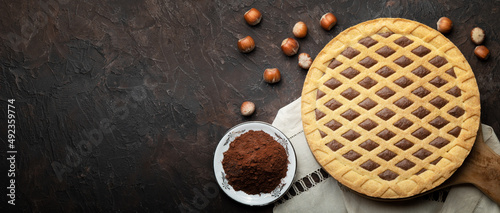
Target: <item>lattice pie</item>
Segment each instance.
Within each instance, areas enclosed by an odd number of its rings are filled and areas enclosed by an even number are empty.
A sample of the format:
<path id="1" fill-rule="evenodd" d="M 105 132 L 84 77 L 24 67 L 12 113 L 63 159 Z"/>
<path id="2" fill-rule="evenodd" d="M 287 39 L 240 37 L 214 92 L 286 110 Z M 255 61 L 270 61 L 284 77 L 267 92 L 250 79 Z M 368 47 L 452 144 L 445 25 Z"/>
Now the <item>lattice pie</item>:
<path id="1" fill-rule="evenodd" d="M 473 146 L 479 125 L 480 109 L 480 100 L 476 80 L 470 66 L 457 47 L 444 36 L 435 30 L 420 23 L 404 19 L 382 18 L 361 23 L 342 32 L 325 46 L 315 59 L 307 75 L 302 92 L 302 117 L 305 134 L 310 147 L 317 160 L 329 174 L 343 184 L 358 192 L 369 196 L 385 198 L 402 198 L 422 193 L 435 187 L 445 181 L 461 165 Z"/>

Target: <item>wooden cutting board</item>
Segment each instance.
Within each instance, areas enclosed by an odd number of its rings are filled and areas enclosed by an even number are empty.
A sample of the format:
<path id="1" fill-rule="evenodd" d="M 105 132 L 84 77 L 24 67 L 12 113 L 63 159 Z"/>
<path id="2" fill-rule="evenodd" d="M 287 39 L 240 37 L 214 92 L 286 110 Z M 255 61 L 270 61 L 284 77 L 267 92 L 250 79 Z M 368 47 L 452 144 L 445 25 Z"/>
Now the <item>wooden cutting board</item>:
<path id="1" fill-rule="evenodd" d="M 472 184 L 495 202 L 500 205 L 500 155 L 496 154 L 484 141 L 482 129 L 480 125 L 475 143 L 470 153 L 462 165 L 450 178 L 434 189 L 418 195 L 406 198 L 396 199 L 387 199 L 368 197 L 368 198 L 381 201 L 402 201 L 411 199 L 448 187 L 461 184 Z"/>
<path id="2" fill-rule="evenodd" d="M 434 190 L 437 190 L 451 186 L 462 184 L 472 184 L 480 190 L 498 204 L 500 204 L 500 155 L 496 154 L 484 141 L 482 129 L 480 125 L 475 143 L 469 155 L 459 169 L 446 181 Z"/>

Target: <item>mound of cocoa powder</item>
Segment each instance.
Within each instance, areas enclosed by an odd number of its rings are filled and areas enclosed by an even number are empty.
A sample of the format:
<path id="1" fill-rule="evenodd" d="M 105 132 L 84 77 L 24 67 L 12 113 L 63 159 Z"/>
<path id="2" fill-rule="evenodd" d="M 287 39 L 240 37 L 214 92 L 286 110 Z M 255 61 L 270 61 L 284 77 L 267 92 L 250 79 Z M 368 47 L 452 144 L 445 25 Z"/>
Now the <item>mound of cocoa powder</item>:
<path id="1" fill-rule="evenodd" d="M 228 183 L 237 191 L 241 190 L 249 194 L 271 193 L 280 183 L 282 178 L 286 176 L 288 160 L 285 149 L 271 136 L 263 131 L 255 131 L 251 130 L 236 138 L 230 145 L 229 149 L 224 153 L 224 157 L 222 162 Z"/>

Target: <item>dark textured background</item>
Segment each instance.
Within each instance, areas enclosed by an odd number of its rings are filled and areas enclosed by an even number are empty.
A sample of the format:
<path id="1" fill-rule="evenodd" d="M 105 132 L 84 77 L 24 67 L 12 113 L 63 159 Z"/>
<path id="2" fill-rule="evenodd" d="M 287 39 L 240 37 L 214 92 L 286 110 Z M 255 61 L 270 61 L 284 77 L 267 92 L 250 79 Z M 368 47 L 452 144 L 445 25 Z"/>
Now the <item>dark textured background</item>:
<path id="1" fill-rule="evenodd" d="M 448 1 L 337 1 L 308 3 L 299 0 L 258 2 L 254 1 L 170 1 L 150 0 L 104 1 L 94 0 L 78 1 L 60 0 L 38 1 L 2 1 L 0 5 L 0 64 L 1 68 L 0 83 L 1 112 L 0 117 L 2 206 L 6 205 L 6 195 L 7 99 L 14 98 L 17 112 L 17 175 L 16 206 L 18 210 L 50 212 L 143 211 L 159 212 L 196 211 L 271 211 L 272 207 L 246 207 L 230 199 L 217 186 L 212 167 L 213 153 L 220 138 L 233 125 L 249 120 L 272 121 L 278 109 L 299 97 L 306 72 L 297 66 L 297 56 L 286 57 L 278 47 L 284 38 L 292 36 L 291 30 L 295 22 L 304 21 L 309 27 L 309 35 L 300 40 L 300 52 L 308 52 L 314 57 L 328 41 L 344 29 L 364 21 L 380 17 L 400 17 L 419 21 L 434 28 L 439 17 L 446 16 L 455 21 L 454 30 L 446 36 L 459 47 L 473 68 L 480 88 L 483 123 L 493 126 L 497 135 L 500 135 L 500 106 L 499 33 L 500 1 L 484 1 L 480 3 Z M 485 45 L 493 52 L 489 60 L 480 62 L 473 54 L 474 46 L 469 38 L 469 31 L 476 26 L 483 27 L 487 36 Z M 263 69 L 277 66 L 282 71 L 282 81 L 274 86 L 262 82 Z M 264 18 L 258 26 L 252 27 L 243 22 L 243 13 L 252 7 L 260 9 Z M 249 54 L 241 54 L 237 49 L 237 39 L 247 35 L 253 36 L 258 47 Z M 338 17 L 338 24 L 330 32 L 319 28 L 319 19 L 325 12 L 332 12 Z M 244 118 L 239 113 L 240 103 L 248 99 L 256 103 L 257 111 L 252 117 Z"/>

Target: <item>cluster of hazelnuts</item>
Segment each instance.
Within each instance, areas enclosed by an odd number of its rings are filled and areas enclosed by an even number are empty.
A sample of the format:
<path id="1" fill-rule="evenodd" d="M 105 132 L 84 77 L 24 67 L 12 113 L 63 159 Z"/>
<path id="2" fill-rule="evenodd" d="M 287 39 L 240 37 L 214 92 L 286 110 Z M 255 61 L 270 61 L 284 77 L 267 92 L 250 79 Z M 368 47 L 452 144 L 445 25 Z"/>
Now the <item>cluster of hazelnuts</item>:
<path id="1" fill-rule="evenodd" d="M 484 42 L 485 36 L 484 30 L 478 27 L 476 27 L 471 30 L 470 36 L 471 40 L 474 44 L 478 45 L 474 50 L 474 54 L 480 59 L 485 60 L 489 57 L 490 53 L 488 49 L 488 48 L 481 44 Z M 442 17 L 438 20 L 437 25 L 437 30 L 444 34 L 448 33 L 452 30 L 453 25 L 452 21 L 448 18 L 446 17 Z"/>
<path id="2" fill-rule="evenodd" d="M 484 30 L 478 27 L 475 27 L 470 34 L 472 42 L 477 45 L 473 52 L 479 59 L 486 60 L 490 54 L 488 48 L 481 44 L 484 42 L 485 36 Z M 281 49 L 285 55 L 290 56 L 297 54 L 299 47 L 299 43 L 295 39 L 290 37 L 283 40 L 281 44 Z M 259 24 L 262 18 L 262 13 L 253 7 L 244 14 L 244 18 L 249 25 L 253 26 Z M 280 71 L 276 68 L 269 68 L 264 71 L 263 77 L 265 82 L 270 83 L 278 83 L 281 79 Z M 250 53 L 255 47 L 255 41 L 249 36 L 238 40 L 238 49 L 244 53 Z M 337 21 L 336 17 L 331 13 L 325 13 L 320 20 L 320 24 L 322 28 L 328 31 L 332 29 L 332 27 L 336 25 Z M 454 23 L 447 17 L 441 17 L 437 23 L 437 30 L 444 34 L 451 32 Z M 292 31 L 295 37 L 300 38 L 304 38 L 307 34 L 307 25 L 303 22 L 299 21 L 294 26 Z M 308 53 L 300 53 L 298 59 L 298 66 L 304 69 L 309 69 L 312 63 L 312 59 Z M 255 103 L 246 100 L 241 106 L 241 115 L 248 116 L 254 113 L 255 109 Z"/>
<path id="3" fill-rule="evenodd" d="M 292 56 L 298 53 L 299 48 L 299 44 L 297 40 L 291 37 L 290 37 L 283 40 L 281 44 L 281 49 L 284 54 L 288 56 Z M 279 82 L 281 79 L 281 72 L 276 68 L 269 68 L 264 70 L 263 77 L 264 81 L 271 84 Z M 259 24 L 262 18 L 261 12 L 254 8 L 252 8 L 244 14 L 244 18 L 247 23 L 252 26 Z M 248 36 L 238 40 L 238 49 L 243 53 L 248 53 L 254 50 L 255 46 L 255 43 L 252 37 Z M 337 21 L 336 17 L 331 13 L 325 13 L 320 20 L 320 24 L 322 28 L 328 31 L 332 29 L 336 25 Z M 296 38 L 302 38 L 306 37 L 308 29 L 306 24 L 300 20 L 294 26 L 292 30 L 293 34 Z M 306 53 L 301 53 L 298 57 L 298 66 L 305 70 L 309 69 L 312 63 L 312 59 L 310 55 Z M 247 116 L 251 115 L 255 110 L 255 104 L 249 101 L 244 101 L 240 109 L 242 115 Z"/>

